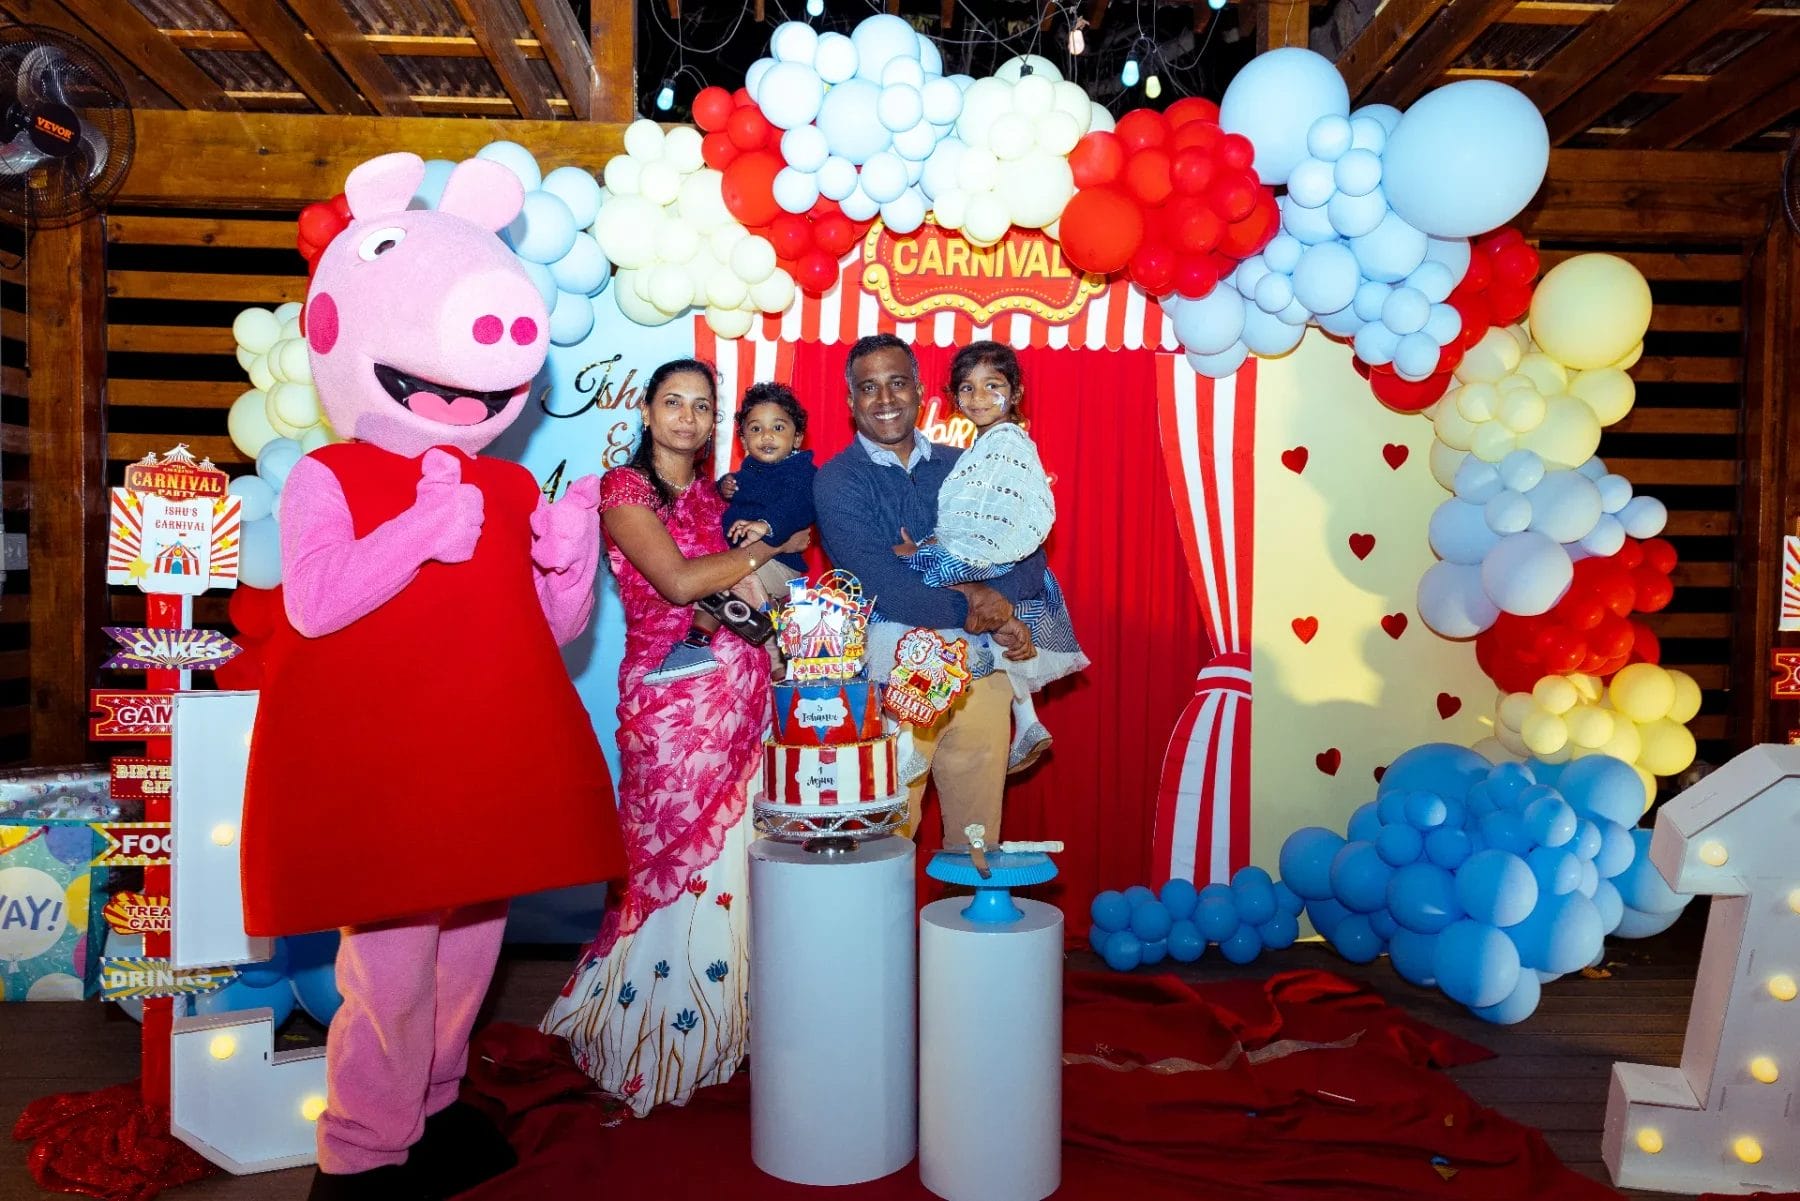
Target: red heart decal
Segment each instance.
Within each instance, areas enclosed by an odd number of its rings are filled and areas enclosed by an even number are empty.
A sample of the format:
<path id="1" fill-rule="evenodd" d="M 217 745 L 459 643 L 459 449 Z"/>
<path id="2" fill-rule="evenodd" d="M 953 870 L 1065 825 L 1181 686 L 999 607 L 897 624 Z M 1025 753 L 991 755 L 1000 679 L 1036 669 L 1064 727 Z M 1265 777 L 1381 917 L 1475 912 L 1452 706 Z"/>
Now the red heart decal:
<path id="1" fill-rule="evenodd" d="M 1315 617 L 1309 616 L 1307 617 L 1294 619 L 1291 624 L 1295 634 L 1304 645 L 1311 642 L 1319 627 L 1319 620 Z"/>
<path id="2" fill-rule="evenodd" d="M 1376 540 L 1374 535 L 1365 533 L 1356 533 L 1349 536 L 1348 543 L 1353 554 L 1360 560 L 1366 559 L 1369 554 L 1375 546 Z"/>
<path id="3" fill-rule="evenodd" d="M 1296 474 L 1302 473 L 1307 465 L 1309 453 L 1306 447 L 1302 446 L 1282 452 L 1280 458 L 1283 465 Z"/>
<path id="4" fill-rule="evenodd" d="M 1403 611 L 1383 616 L 1380 623 L 1383 629 L 1391 639 L 1398 640 L 1407 628 L 1409 620 Z"/>
<path id="5" fill-rule="evenodd" d="M 1402 444 L 1384 444 L 1382 454 L 1390 469 L 1396 470 L 1407 461 L 1410 452 L 1408 447 Z"/>
<path id="6" fill-rule="evenodd" d="M 1378 765 L 1373 769 L 1372 774 L 1375 781 L 1379 784 L 1384 776 L 1387 769 L 1387 765 Z"/>
<path id="7" fill-rule="evenodd" d="M 1315 760 L 1316 765 L 1321 772 L 1328 775 L 1335 775 L 1340 767 L 1342 759 L 1341 752 L 1336 748 L 1331 748 L 1316 755 Z"/>
<path id="8" fill-rule="evenodd" d="M 1441 691 L 1436 697 L 1436 707 L 1442 719 L 1448 719 L 1459 711 L 1462 706 L 1462 702 L 1460 698 Z"/>

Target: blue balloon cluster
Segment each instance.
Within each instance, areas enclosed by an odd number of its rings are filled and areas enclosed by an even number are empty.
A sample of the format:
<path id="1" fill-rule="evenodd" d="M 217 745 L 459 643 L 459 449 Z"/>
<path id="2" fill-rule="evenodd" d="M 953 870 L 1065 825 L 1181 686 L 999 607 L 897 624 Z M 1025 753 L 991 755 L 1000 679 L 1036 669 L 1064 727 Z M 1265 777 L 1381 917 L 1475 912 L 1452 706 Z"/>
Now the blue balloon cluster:
<path id="1" fill-rule="evenodd" d="M 274 953 L 268 960 L 237 966 L 238 975 L 219 989 L 176 1000 L 178 1014 L 201 1015 L 265 1008 L 273 1010 L 273 1025 L 280 1028 L 299 1007 L 321 1026 L 328 1026 L 343 1001 L 335 982 L 335 961 L 341 935 L 333 931 L 276 939 Z M 108 944 L 108 955 L 129 955 L 142 953 L 142 938 L 122 939 L 115 936 Z M 125 1000 L 119 1003 L 134 1019 L 142 1021 L 142 1002 Z"/>
<path id="2" fill-rule="evenodd" d="M 1265 948 L 1284 949 L 1298 938 L 1302 899 L 1259 867 L 1240 868 L 1229 884 L 1214 883 L 1198 889 L 1187 879 L 1170 879 L 1158 893 L 1143 885 L 1098 893 L 1091 905 L 1090 947 L 1114 970 L 1126 971 L 1170 959 L 1183 964 L 1200 960 L 1209 943 L 1217 943 L 1223 956 L 1235 964 L 1251 963 Z"/>
<path id="3" fill-rule="evenodd" d="M 592 302 L 610 283 L 613 266 L 591 231 L 602 200 L 601 185 L 589 171 L 569 165 L 543 173 L 530 151 L 513 141 L 495 141 L 481 148 L 475 156 L 497 162 L 517 175 L 526 193 L 520 214 L 500 233 L 538 289 L 549 312 L 549 339 L 556 345 L 576 345 L 591 332 L 595 318 Z M 427 160 L 424 179 L 409 206 L 416 209 L 436 208 L 455 163 L 446 159 Z"/>
<path id="4" fill-rule="evenodd" d="M 1501 612 L 1532 617 L 1549 611 L 1568 591 L 1577 559 L 1616 555 L 1628 535 L 1641 540 L 1660 535 L 1668 517 L 1665 506 L 1654 498 L 1635 495 L 1626 477 L 1609 473 L 1602 459 L 1592 457 L 1575 470 L 1550 469 L 1536 452 L 1520 449 L 1491 464 L 1473 455 L 1466 456 L 1454 476 L 1454 496 L 1437 506 L 1429 525 L 1430 545 L 1441 561 L 1429 568 L 1419 587 L 1420 614 L 1434 631 L 1451 638 L 1470 638 L 1491 626 Z"/>
<path id="5" fill-rule="evenodd" d="M 1590 756 L 1566 765 L 1508 763 L 1494 766 L 1469 749 L 1448 744 L 1427 744 L 1400 755 L 1383 775 L 1376 798 L 1353 813 L 1344 837 L 1319 826 L 1298 830 L 1285 841 L 1279 857 L 1283 881 L 1302 899 L 1315 929 L 1351 962 L 1369 962 L 1385 950 L 1401 976 L 1420 986 L 1435 986 L 1486 1021 L 1518 1022 L 1536 1010 L 1541 984 L 1600 961 L 1606 934 L 1640 938 L 1671 925 L 1688 899 L 1670 891 L 1646 859 L 1649 831 L 1633 830 L 1642 807 L 1643 788 L 1631 766 L 1607 756 Z"/>

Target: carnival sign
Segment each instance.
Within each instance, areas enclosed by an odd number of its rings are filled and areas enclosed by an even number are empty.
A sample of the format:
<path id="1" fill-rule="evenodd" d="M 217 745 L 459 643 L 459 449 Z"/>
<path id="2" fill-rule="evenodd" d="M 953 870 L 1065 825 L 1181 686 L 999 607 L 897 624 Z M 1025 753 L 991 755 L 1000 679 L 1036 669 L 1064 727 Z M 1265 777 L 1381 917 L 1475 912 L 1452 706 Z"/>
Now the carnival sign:
<path id="1" fill-rule="evenodd" d="M 162 457 L 151 454 L 126 469 L 127 487 L 111 489 L 107 575 L 108 585 L 135 585 L 145 592 L 198 596 L 211 587 L 236 587 L 242 502 L 227 491 L 227 476 L 207 461 L 196 462 L 184 446 L 177 446 Z"/>
<path id="2" fill-rule="evenodd" d="M 994 246 L 978 247 L 961 236 L 927 223 L 909 235 L 894 235 L 878 220 L 865 238 L 863 283 L 888 313 L 901 320 L 914 320 L 945 308 L 965 313 L 978 326 L 1005 312 L 1024 313 L 1054 325 L 1070 321 L 1107 286 L 1103 277 L 1081 273 L 1064 259 L 1060 245 L 1041 231 L 1012 230 Z"/>

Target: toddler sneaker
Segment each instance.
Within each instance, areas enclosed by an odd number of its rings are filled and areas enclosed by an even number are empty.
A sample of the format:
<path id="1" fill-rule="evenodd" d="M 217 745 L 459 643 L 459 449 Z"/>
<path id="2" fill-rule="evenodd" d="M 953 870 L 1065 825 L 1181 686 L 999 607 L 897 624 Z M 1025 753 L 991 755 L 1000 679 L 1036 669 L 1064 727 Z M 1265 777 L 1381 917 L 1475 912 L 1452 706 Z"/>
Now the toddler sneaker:
<path id="1" fill-rule="evenodd" d="M 697 645 L 684 640 L 676 643 L 658 667 L 646 675 L 644 682 L 649 685 L 660 685 L 708 674 L 718 669 L 719 663 L 708 645 Z"/>
<path id="2" fill-rule="evenodd" d="M 1041 723 L 1034 721 L 1018 732 L 1012 743 L 1007 771 L 1008 775 L 1018 774 L 1032 767 L 1051 746 L 1051 735 Z"/>

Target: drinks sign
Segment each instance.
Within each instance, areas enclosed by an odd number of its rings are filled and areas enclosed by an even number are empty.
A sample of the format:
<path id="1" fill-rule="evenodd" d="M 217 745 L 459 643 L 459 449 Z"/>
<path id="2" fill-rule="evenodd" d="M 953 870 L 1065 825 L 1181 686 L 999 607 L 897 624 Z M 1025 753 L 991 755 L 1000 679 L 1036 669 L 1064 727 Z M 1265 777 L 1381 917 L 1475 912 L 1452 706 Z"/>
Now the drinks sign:
<path id="1" fill-rule="evenodd" d="M 1011 230 L 997 245 L 977 247 L 961 236 L 927 223 L 912 234 L 897 237 L 878 220 L 865 240 L 863 284 L 890 314 L 901 320 L 914 320 L 945 308 L 965 313 L 977 324 L 985 324 L 1002 313 L 1019 312 L 1052 324 L 1067 323 L 1107 287 L 1104 278 L 1081 272 L 1066 262 L 1059 244 L 1040 231 Z"/>

